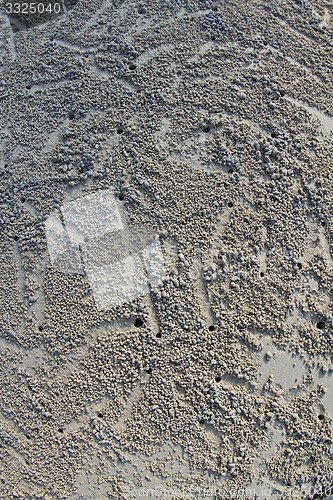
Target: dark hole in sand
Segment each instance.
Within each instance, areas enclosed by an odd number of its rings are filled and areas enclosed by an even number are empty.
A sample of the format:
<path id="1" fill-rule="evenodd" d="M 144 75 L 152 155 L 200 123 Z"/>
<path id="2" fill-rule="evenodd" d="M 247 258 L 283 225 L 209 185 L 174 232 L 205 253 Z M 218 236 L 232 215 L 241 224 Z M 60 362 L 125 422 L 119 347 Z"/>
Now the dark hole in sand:
<path id="1" fill-rule="evenodd" d="M 215 379 L 216 382 L 220 382 L 221 381 L 221 377 L 220 376 L 216 376 Z"/>
<path id="2" fill-rule="evenodd" d="M 75 115 L 72 111 L 70 114 L 69 112 L 69 119 L 71 120 L 75 119 Z"/>
<path id="3" fill-rule="evenodd" d="M 119 127 L 117 129 L 117 134 L 122 134 L 123 132 L 123 128 Z"/>
<path id="4" fill-rule="evenodd" d="M 134 325 L 136 327 L 141 327 L 143 324 L 143 322 L 141 318 L 137 318 L 136 320 L 135 318 Z"/>
<path id="5" fill-rule="evenodd" d="M 122 194 L 120 195 L 119 196 L 119 200 L 122 201 L 124 200 L 124 195 Z"/>
<path id="6" fill-rule="evenodd" d="M 203 129 L 204 132 L 207 133 L 210 131 L 210 127 L 209 126 L 205 126 Z"/>
<path id="7" fill-rule="evenodd" d="M 272 132 L 271 135 L 272 138 L 276 138 L 277 137 L 277 133 L 276 132 Z"/>
<path id="8" fill-rule="evenodd" d="M 39 327 L 38 325 L 38 329 L 41 333 L 43 331 L 43 327 L 41 324 Z"/>
<path id="9" fill-rule="evenodd" d="M 298 262 L 297 265 L 298 269 L 302 269 L 303 266 L 301 262 Z"/>
<path id="10" fill-rule="evenodd" d="M 145 371 L 149 374 L 153 373 L 152 372 L 152 368 L 150 367 Z"/>
<path id="11" fill-rule="evenodd" d="M 22 197 L 21 200 L 22 203 L 26 202 L 25 201 L 25 197 Z"/>
<path id="12" fill-rule="evenodd" d="M 233 202 L 229 201 L 231 202 L 228 202 L 228 207 L 231 208 L 233 207 Z"/>
<path id="13" fill-rule="evenodd" d="M 319 420 L 323 421 L 325 417 L 324 414 L 319 414 L 318 417 Z"/>
<path id="14" fill-rule="evenodd" d="M 208 329 L 210 332 L 214 331 L 215 328 L 214 325 L 210 325 Z"/>
<path id="15" fill-rule="evenodd" d="M 131 63 L 130 65 L 129 63 L 129 70 L 134 71 L 135 70 L 137 66 L 135 64 Z"/>
<path id="16" fill-rule="evenodd" d="M 233 174 L 233 169 L 229 168 L 231 169 L 228 169 L 228 173 L 231 174 Z"/>
<path id="17" fill-rule="evenodd" d="M 325 322 L 321 320 L 319 321 L 318 321 L 316 326 L 317 326 L 318 329 L 323 330 L 325 329 Z"/>
<path id="18" fill-rule="evenodd" d="M 103 418 L 104 417 L 102 413 L 100 412 L 98 413 L 97 414 L 98 419 L 99 418 Z"/>
<path id="19" fill-rule="evenodd" d="M 156 336 L 157 338 L 161 338 L 161 333 L 157 333 Z"/>

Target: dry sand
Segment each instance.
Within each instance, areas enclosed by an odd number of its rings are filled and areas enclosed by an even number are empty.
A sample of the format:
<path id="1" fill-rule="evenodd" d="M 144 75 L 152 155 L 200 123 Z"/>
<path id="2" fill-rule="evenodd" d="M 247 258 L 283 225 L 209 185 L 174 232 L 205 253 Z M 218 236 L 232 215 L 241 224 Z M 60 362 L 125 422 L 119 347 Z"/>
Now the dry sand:
<path id="1" fill-rule="evenodd" d="M 3 11 L 0 15 L 0 362 L 0 499 L 134 499 L 141 498 L 266 499 L 333 498 L 332 435 L 333 395 L 332 355 L 333 187 L 333 3 L 322 0 L 230 1 L 187 0 L 136 2 L 115 0 L 71 2 L 68 13 L 28 29 L 20 29 Z"/>

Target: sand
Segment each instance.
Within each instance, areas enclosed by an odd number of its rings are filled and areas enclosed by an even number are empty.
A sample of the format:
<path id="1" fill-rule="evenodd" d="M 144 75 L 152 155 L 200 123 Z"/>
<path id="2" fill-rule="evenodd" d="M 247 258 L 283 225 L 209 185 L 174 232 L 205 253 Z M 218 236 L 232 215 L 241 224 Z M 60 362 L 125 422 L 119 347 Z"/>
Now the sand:
<path id="1" fill-rule="evenodd" d="M 333 494 L 332 442 L 333 390 L 332 359 L 333 237 L 332 228 L 333 198 L 333 60 L 333 4 L 324 0 L 260 2 L 216 1 L 65 1 L 60 13 L 50 18 L 8 17 L 3 6 L 0 15 L 0 384 L 0 498 L 60 500 L 162 498 L 245 499 L 331 499 Z"/>

